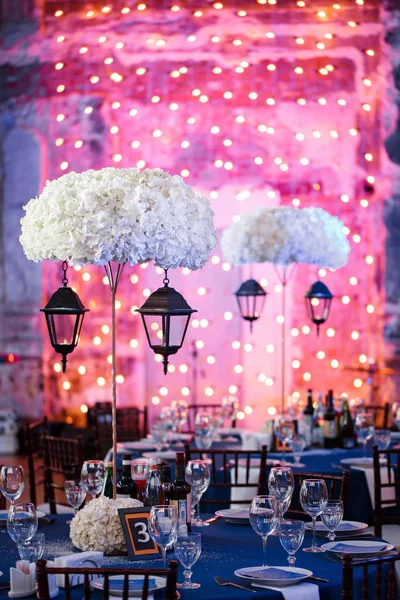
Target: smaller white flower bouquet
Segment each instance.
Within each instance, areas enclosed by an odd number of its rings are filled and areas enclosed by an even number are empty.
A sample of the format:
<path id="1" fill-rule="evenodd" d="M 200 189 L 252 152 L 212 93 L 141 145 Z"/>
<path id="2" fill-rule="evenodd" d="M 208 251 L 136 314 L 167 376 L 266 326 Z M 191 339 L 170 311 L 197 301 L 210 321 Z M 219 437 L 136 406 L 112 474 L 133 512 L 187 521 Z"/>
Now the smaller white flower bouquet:
<path id="1" fill-rule="evenodd" d="M 111 554 L 121 552 L 125 547 L 125 542 L 122 528 L 118 512 L 118 508 L 130 508 L 144 506 L 139 500 L 131 499 L 124 499 L 114 500 L 102 496 L 92 500 L 81 510 L 77 514 L 73 519 L 70 526 L 70 536 L 71 540 L 76 547 L 83 551 L 101 551 L 105 554 Z"/>

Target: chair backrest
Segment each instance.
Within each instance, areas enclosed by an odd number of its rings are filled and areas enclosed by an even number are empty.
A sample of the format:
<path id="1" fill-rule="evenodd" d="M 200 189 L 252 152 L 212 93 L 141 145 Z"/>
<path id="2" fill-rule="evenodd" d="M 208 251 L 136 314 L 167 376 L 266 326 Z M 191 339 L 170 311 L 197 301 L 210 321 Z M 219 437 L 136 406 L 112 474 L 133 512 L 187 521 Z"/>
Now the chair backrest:
<path id="1" fill-rule="evenodd" d="M 6 508 L 6 499 L 2 493 L 0 491 L 0 510 L 5 510 Z M 5 465 L 0 464 L 0 469 Z"/>
<path id="2" fill-rule="evenodd" d="M 295 516 L 305 516 L 306 514 L 302 508 L 299 499 L 301 485 L 304 479 L 323 479 L 325 482 L 327 487 L 329 499 L 338 500 L 342 500 L 344 507 L 344 515 L 346 515 L 346 509 L 348 494 L 348 490 L 350 478 L 350 472 L 347 470 L 343 470 L 341 475 L 311 472 L 299 472 L 293 471 L 295 486 L 291 504 L 286 514 L 288 518 Z"/>
<path id="3" fill-rule="evenodd" d="M 378 446 L 373 446 L 374 489 L 375 497 L 374 523 L 376 536 L 382 537 L 382 524 L 400 524 L 400 455 L 400 449 L 378 450 Z M 386 462 L 381 463 L 382 459 Z M 384 510 L 390 507 L 390 510 Z"/>
<path id="4" fill-rule="evenodd" d="M 117 575 L 124 575 L 124 583 L 122 600 L 128 600 L 129 592 L 129 576 L 134 575 L 139 576 L 143 576 L 144 580 L 143 591 L 141 597 L 142 600 L 147 600 L 148 596 L 149 578 L 155 576 L 166 577 L 165 600 L 175 600 L 177 594 L 176 589 L 177 571 L 178 563 L 173 560 L 169 561 L 167 569 L 114 568 L 110 568 L 74 567 L 70 568 L 62 567 L 46 567 L 46 560 L 43 559 L 36 562 L 37 568 L 36 572 L 37 576 L 38 590 L 37 597 L 41 600 L 50 600 L 48 581 L 48 575 L 65 575 L 65 596 L 66 600 L 71 600 L 71 593 L 70 576 L 76 575 L 83 576 L 83 599 L 88 600 L 91 594 L 90 582 L 93 577 L 104 576 L 104 589 L 102 593 L 102 598 L 106 600 L 110 597 L 109 586 L 109 577 Z"/>
<path id="5" fill-rule="evenodd" d="M 354 596 L 353 591 L 353 569 L 363 569 L 362 582 L 362 596 L 356 595 L 361 600 L 380 600 L 383 598 L 386 600 L 398 600 L 399 596 L 396 588 L 395 563 L 400 560 L 400 554 L 391 556 L 353 561 L 352 557 L 348 555 L 344 555 L 342 574 L 342 600 L 353 600 Z M 384 572 L 386 564 L 388 572 Z"/>
<path id="6" fill-rule="evenodd" d="M 384 429 L 388 429 L 389 423 L 389 417 L 390 407 L 389 403 L 385 403 L 385 405 L 370 405 L 365 407 L 365 412 L 369 412 L 373 414 L 375 427 L 378 427 Z"/>
<path id="7" fill-rule="evenodd" d="M 76 439 L 54 437 L 45 435 L 44 438 L 45 462 L 45 488 L 46 496 L 50 506 L 50 514 L 57 514 L 56 503 L 67 506 L 70 504 L 66 501 L 64 489 L 64 481 L 69 478 L 75 478 L 80 477 L 76 470 L 80 470 L 83 460 L 83 456 L 82 437 L 78 435 Z M 56 492 L 60 492 L 58 496 L 56 500 Z"/>
<path id="8" fill-rule="evenodd" d="M 46 417 L 42 418 L 44 419 L 29 423 L 25 427 L 25 438 L 28 463 L 28 471 L 30 494 L 30 501 L 36 506 L 38 502 L 37 493 L 37 488 L 45 485 L 44 451 L 44 436 L 48 434 L 48 422 Z"/>
<path id="9" fill-rule="evenodd" d="M 185 455 L 186 461 L 200 459 L 208 459 L 210 470 L 210 483 L 209 488 L 219 489 L 223 488 L 232 492 L 233 489 L 245 488 L 257 488 L 257 492 L 252 495 L 262 495 L 265 490 L 266 479 L 267 447 L 263 445 L 260 452 L 251 451 L 223 449 L 213 450 L 199 450 L 191 449 L 186 443 L 185 448 Z M 203 496 L 202 501 L 208 504 L 249 504 L 249 499 L 244 497 L 241 499 L 208 498 Z M 253 477 L 255 469 L 259 469 L 258 475 L 256 479 Z M 257 461 L 257 467 L 253 462 Z"/>
<path id="10" fill-rule="evenodd" d="M 187 412 L 187 422 L 184 427 L 182 431 L 193 433 L 194 431 L 195 419 L 197 412 L 211 412 L 215 410 L 222 410 L 221 404 L 199 404 L 197 403 L 188 405 Z M 232 419 L 230 425 L 232 427 L 236 428 L 236 419 Z"/>
<path id="11" fill-rule="evenodd" d="M 118 408 L 116 413 L 117 425 L 117 439 L 119 442 L 128 441 L 134 441 L 146 436 L 147 432 L 148 417 L 147 406 L 142 410 L 135 407 Z M 93 419 L 95 435 L 96 451 L 97 458 L 103 459 L 112 444 L 112 409 L 111 403 L 107 406 L 95 406 L 93 409 Z"/>

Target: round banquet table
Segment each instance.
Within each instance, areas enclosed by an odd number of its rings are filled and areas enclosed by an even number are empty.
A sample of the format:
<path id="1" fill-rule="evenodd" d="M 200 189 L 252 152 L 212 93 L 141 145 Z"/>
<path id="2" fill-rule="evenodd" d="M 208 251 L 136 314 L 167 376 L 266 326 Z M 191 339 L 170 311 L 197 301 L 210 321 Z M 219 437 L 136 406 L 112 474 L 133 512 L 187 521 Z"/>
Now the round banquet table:
<path id="1" fill-rule="evenodd" d="M 240 567 L 257 566 L 262 563 L 262 547 L 261 538 L 255 534 L 251 526 L 228 524 L 222 519 L 218 519 L 206 527 L 192 529 L 202 534 L 202 553 L 198 561 L 194 566 L 192 580 L 202 585 L 198 590 L 180 590 L 182 599 L 233 600 L 244 600 L 252 597 L 269 600 L 283 600 L 280 592 L 255 588 L 257 595 L 232 587 L 223 587 L 214 582 L 214 576 L 220 576 L 223 580 L 236 582 L 250 588 L 250 582 L 234 577 L 234 571 Z M 341 597 L 342 563 L 329 561 L 323 552 L 313 555 L 300 551 L 297 554 L 296 566 L 310 569 L 315 576 L 328 579 L 329 583 L 308 582 L 318 585 L 320 600 L 336 600 Z M 79 551 L 73 547 L 69 537 L 68 515 L 56 515 L 51 523 L 41 520 L 38 530 L 45 534 L 46 541 L 44 558 L 51 559 Z M 16 546 L 4 530 L 0 534 L 0 569 L 3 573 L 0 578 L 0 588 L 9 583 L 9 569 L 19 558 Z M 287 566 L 287 555 L 281 546 L 278 536 L 270 536 L 268 542 L 268 561 L 270 566 Z M 152 560 L 131 562 L 127 557 L 104 557 L 103 567 L 160 567 L 160 560 Z M 354 600 L 361 600 L 361 569 L 357 569 L 354 579 Z M 82 600 L 82 586 L 72 587 L 72 600 Z M 303 545 L 311 545 L 311 534 L 307 532 Z M 0 590 L 0 600 L 8 599 L 7 590 Z M 183 570 L 179 565 L 178 581 L 183 581 Z M 58 597 L 61 600 L 66 596 L 61 588 Z M 171 551 L 166 554 L 169 559 L 174 558 L 174 553 Z M 370 576 L 371 598 L 374 581 Z M 93 593 L 93 599 L 101 596 Z M 318 539 L 319 546 L 324 540 Z"/>

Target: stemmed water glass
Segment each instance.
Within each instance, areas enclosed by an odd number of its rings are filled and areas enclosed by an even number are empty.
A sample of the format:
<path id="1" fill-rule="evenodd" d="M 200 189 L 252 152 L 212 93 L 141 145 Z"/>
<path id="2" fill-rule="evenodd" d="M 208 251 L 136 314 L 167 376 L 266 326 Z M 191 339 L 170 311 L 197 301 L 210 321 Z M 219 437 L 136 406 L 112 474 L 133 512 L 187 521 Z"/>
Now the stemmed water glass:
<path id="1" fill-rule="evenodd" d="M 200 519 L 200 500 L 205 491 L 207 490 L 210 483 L 210 472 L 208 464 L 205 460 L 192 460 L 187 463 L 185 475 L 186 480 L 192 488 L 192 504 L 197 507 L 197 515 L 192 521 L 192 526 L 202 527 L 210 525 Z"/>
<path id="2" fill-rule="evenodd" d="M 306 441 L 304 437 L 302 436 L 296 436 L 291 439 L 290 444 L 294 459 L 294 466 L 299 468 L 301 459 L 301 454 L 303 451 L 306 445 Z"/>
<path id="3" fill-rule="evenodd" d="M 372 416 L 368 413 L 358 413 L 355 420 L 355 428 L 357 436 L 358 441 L 362 444 L 363 448 L 363 456 L 366 457 L 366 446 L 369 439 L 371 439 L 374 433 L 374 424 Z"/>
<path id="4" fill-rule="evenodd" d="M 19 465 L 15 465 L 13 466 L 3 466 L 0 470 L 0 489 L 3 494 L 10 502 L 12 506 L 21 495 L 25 486 L 25 477 L 23 468 Z"/>
<path id="5" fill-rule="evenodd" d="M 7 531 L 13 541 L 17 543 L 23 543 L 31 539 L 36 534 L 38 527 L 38 520 L 36 510 L 34 505 L 30 503 L 13 503 L 9 510 L 7 520 Z"/>
<path id="6" fill-rule="evenodd" d="M 175 542 L 178 536 L 178 515 L 175 506 L 156 505 L 151 507 L 148 522 L 148 531 L 153 541 L 162 549 L 163 568 L 166 568 L 167 564 L 166 559 L 166 549 L 171 547 Z"/>
<path id="7" fill-rule="evenodd" d="M 322 520 L 324 524 L 327 528 L 329 532 L 329 541 L 332 542 L 335 540 L 335 531 L 339 525 L 343 517 L 343 502 L 340 500 L 329 500 L 322 514 Z"/>
<path id="8" fill-rule="evenodd" d="M 175 420 L 177 424 L 177 429 L 178 435 L 177 444 L 181 444 L 181 439 L 182 427 L 186 424 L 188 416 L 188 403 L 183 400 L 180 400 L 171 402 L 171 411 Z"/>
<path id="9" fill-rule="evenodd" d="M 74 516 L 77 514 L 78 510 L 84 501 L 86 497 L 87 488 L 85 482 L 81 480 L 65 480 L 64 485 L 65 493 L 68 501 L 72 508 L 74 512 Z M 72 523 L 70 519 L 67 523 L 68 524 Z"/>
<path id="10" fill-rule="evenodd" d="M 18 552 L 21 560 L 27 560 L 30 562 L 35 562 L 43 557 L 45 546 L 45 537 L 44 533 L 36 533 L 33 537 L 26 541 L 17 543 Z"/>
<path id="11" fill-rule="evenodd" d="M 317 546 L 316 535 L 316 518 L 325 510 L 328 500 L 328 491 L 324 480 L 320 479 L 304 479 L 301 485 L 300 494 L 300 503 L 304 511 L 312 518 L 313 528 L 313 539 L 311 547 L 303 548 L 303 551 L 308 552 L 323 552 L 323 550 Z"/>
<path id="12" fill-rule="evenodd" d="M 281 544 L 288 553 L 288 562 L 290 566 L 294 566 L 296 559 L 295 554 L 303 542 L 305 530 L 304 522 L 296 520 L 285 520 L 280 522 L 279 535 Z"/>
<path id="13" fill-rule="evenodd" d="M 185 579 L 183 583 L 177 583 L 177 587 L 185 589 L 196 589 L 200 587 L 200 584 L 191 582 L 192 573 L 191 568 L 197 561 L 201 553 L 201 533 L 187 533 L 186 535 L 178 537 L 175 546 L 175 555 L 184 568 L 184 575 Z"/>
<path id="14" fill-rule="evenodd" d="M 281 442 L 282 448 L 282 453 L 281 464 L 284 465 L 285 463 L 285 446 L 290 443 L 295 433 L 295 427 L 293 421 L 290 420 L 284 417 L 282 417 L 275 420 L 274 425 L 274 432 L 277 439 Z"/>
<path id="15" fill-rule="evenodd" d="M 81 478 L 86 486 L 88 493 L 92 496 L 93 500 L 102 490 L 105 473 L 105 466 L 103 461 L 99 460 L 89 460 L 84 462 L 82 467 L 81 474 Z"/>
<path id="16" fill-rule="evenodd" d="M 195 433 L 195 442 L 198 449 L 209 449 L 212 443 L 212 436 L 213 430 L 211 417 L 209 413 L 202 411 L 204 412 L 198 412 L 195 417 L 195 423 L 194 427 Z"/>
<path id="17" fill-rule="evenodd" d="M 258 496 L 254 497 L 251 504 L 249 516 L 252 527 L 255 532 L 262 537 L 263 547 L 263 565 L 264 567 L 268 566 L 267 561 L 267 546 L 268 536 L 272 534 L 278 527 L 278 521 L 276 511 L 276 501 L 274 497 L 270 495 L 263 496 Z"/>
<path id="18" fill-rule="evenodd" d="M 378 448 L 378 450 L 386 450 L 390 446 L 391 440 L 391 432 L 392 431 L 383 429 L 381 430 L 375 430 L 374 435 L 374 439 L 376 444 Z"/>
<path id="19" fill-rule="evenodd" d="M 290 467 L 273 467 L 270 471 L 268 479 L 268 485 L 269 493 L 276 499 L 276 514 L 278 521 L 278 530 L 284 514 L 289 507 L 295 484 L 293 474 Z"/>
<path id="20" fill-rule="evenodd" d="M 165 422 L 161 421 L 157 421 L 150 426 L 150 432 L 151 436 L 155 443 L 156 451 L 162 451 L 164 447 L 168 445 L 167 443 L 168 437 L 168 432 L 166 428 Z"/>
<path id="21" fill-rule="evenodd" d="M 222 399 L 222 412 L 224 417 L 230 420 L 231 424 L 234 419 L 236 418 L 236 414 L 238 410 L 238 399 L 234 396 L 229 396 Z"/>

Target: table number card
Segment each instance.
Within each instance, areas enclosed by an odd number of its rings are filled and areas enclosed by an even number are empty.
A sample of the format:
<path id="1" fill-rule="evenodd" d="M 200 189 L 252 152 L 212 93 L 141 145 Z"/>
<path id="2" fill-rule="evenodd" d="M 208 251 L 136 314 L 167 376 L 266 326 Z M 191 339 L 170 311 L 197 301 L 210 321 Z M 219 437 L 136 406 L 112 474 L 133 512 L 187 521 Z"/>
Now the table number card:
<path id="1" fill-rule="evenodd" d="M 135 508 L 128 508 L 118 509 L 118 511 L 122 526 L 130 560 L 140 560 L 160 558 L 161 554 L 159 547 L 153 541 L 148 530 L 148 519 L 150 511 L 150 507 L 139 507 Z"/>

